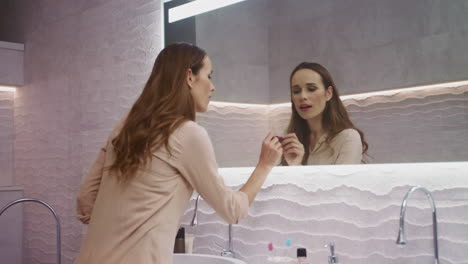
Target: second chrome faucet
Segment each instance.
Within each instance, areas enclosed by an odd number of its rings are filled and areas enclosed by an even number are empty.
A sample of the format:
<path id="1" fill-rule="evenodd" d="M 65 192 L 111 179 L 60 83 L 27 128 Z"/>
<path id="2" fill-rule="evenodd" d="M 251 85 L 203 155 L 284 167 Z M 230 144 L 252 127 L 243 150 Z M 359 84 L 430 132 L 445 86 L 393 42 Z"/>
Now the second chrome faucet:
<path id="1" fill-rule="evenodd" d="M 430 192 L 426 189 L 422 187 L 418 186 L 414 186 L 407 192 L 403 199 L 401 207 L 399 222 L 399 230 L 397 239 L 396 244 L 401 246 L 405 246 L 407 244 L 405 228 L 405 215 L 407 206 L 407 202 L 411 194 L 419 190 L 423 192 L 426 196 L 431 206 L 432 210 L 432 216 L 433 234 L 434 254 L 434 258 L 435 264 L 439 264 L 438 244 L 437 223 L 436 208 L 434 200 Z"/>
<path id="2" fill-rule="evenodd" d="M 193 216 L 191 221 L 190 226 L 194 227 L 194 226 L 198 225 L 198 216 L 197 214 L 199 201 L 200 199 L 200 195 L 198 194 L 196 198 L 195 204 L 194 207 L 194 211 Z"/>

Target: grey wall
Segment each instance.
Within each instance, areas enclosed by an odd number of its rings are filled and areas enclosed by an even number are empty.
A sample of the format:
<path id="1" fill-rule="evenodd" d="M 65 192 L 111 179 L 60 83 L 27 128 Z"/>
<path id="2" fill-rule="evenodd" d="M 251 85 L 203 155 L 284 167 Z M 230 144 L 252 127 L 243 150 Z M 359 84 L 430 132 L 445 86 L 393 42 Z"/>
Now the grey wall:
<path id="1" fill-rule="evenodd" d="M 196 17 L 197 44 L 207 51 L 214 64 L 214 77 L 213 81 L 217 89 L 212 100 L 238 102 L 261 103 L 269 103 L 270 91 L 268 44 L 268 0 L 255 0 L 240 3 L 200 15 Z"/>
<path id="2" fill-rule="evenodd" d="M 19 22 L 20 17 L 14 15 L 16 11 L 17 6 L 12 1 L 8 0 L 0 0 L 0 41 L 14 42 L 19 43 L 23 42 L 21 31 L 20 33 L 17 26 Z"/>
<path id="3" fill-rule="evenodd" d="M 455 80 L 468 79 L 468 15 L 468 2 L 464 0 L 445 1 L 441 0 L 416 0 L 412 1 L 400 0 L 358 0 L 354 1 L 334 0 L 295 0 L 291 1 L 277 0 L 250 0 L 197 16 L 197 44 L 206 49 L 213 58 L 217 72 L 215 83 L 219 87 L 214 100 L 243 102 L 276 103 L 289 101 L 289 75 L 294 66 L 303 61 L 316 61 L 327 67 L 331 72 L 342 94 L 347 94 Z"/>
<path id="4" fill-rule="evenodd" d="M 271 102 L 288 102 L 288 78 L 293 67 L 302 61 L 315 61 L 323 64 L 330 70 L 342 94 L 349 94 L 373 90 L 377 90 L 453 80 L 460 80 L 468 78 L 468 20 L 468 1 L 462 0 L 447 1 L 441 0 L 428 1 L 424 0 L 407 1 L 403 0 L 360 0 L 354 1 L 332 0 L 328 1 L 314 0 L 298 0 L 292 1 L 270 0 L 271 14 L 269 33 L 270 41 L 270 72 Z"/>
<path id="5" fill-rule="evenodd" d="M 25 44 L 24 61 L 25 85 L 17 90 L 14 105 L 15 142 L 14 147 L 16 184 L 24 187 L 25 196 L 43 199 L 54 207 L 61 218 L 63 263 L 71 263 L 80 246 L 82 225 L 75 219 L 75 198 L 81 180 L 113 126 L 129 108 L 136 98 L 148 77 L 156 56 L 161 48 L 161 4 L 159 0 L 146 0 L 130 1 L 124 0 L 20 1 L 10 0 L 10 15 L 20 20 L 15 31 L 19 33 Z M 55 263 L 55 225 L 48 211 L 29 204 L 24 210 L 24 263 Z"/>

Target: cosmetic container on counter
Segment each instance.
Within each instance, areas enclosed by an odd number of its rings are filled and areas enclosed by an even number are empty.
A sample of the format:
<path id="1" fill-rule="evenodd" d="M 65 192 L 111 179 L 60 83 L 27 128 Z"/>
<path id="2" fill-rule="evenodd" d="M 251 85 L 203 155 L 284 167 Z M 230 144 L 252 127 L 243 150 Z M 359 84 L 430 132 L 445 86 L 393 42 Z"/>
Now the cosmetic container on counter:
<path id="1" fill-rule="evenodd" d="M 185 230 L 182 226 L 178 231 L 175 241 L 174 249 L 174 253 L 185 253 Z"/>
<path id="2" fill-rule="evenodd" d="M 310 264 L 310 263 L 307 259 L 307 252 L 306 248 L 298 248 L 297 251 L 297 264 Z"/>

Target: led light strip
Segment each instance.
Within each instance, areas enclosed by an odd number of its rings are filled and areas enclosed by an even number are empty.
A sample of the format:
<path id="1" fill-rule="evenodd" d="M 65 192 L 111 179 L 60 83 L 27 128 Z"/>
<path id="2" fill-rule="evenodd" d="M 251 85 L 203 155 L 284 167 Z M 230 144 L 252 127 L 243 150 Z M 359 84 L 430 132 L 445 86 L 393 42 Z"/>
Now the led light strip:
<path id="1" fill-rule="evenodd" d="M 193 16 L 200 14 L 217 9 L 230 5 L 241 2 L 246 0 L 197 0 L 192 2 L 191 2 L 172 8 L 168 10 L 168 22 L 170 23 L 184 19 Z"/>
<path id="2" fill-rule="evenodd" d="M 468 85 L 468 80 L 463 80 L 465 81 L 450 82 L 435 84 L 418 86 L 402 88 L 385 90 L 372 92 L 355 94 L 350 95 L 346 95 L 339 97 L 343 100 L 355 99 L 360 100 L 375 96 L 383 95 L 387 96 L 402 93 L 420 91 L 433 89 L 438 88 L 451 88 L 463 86 Z"/>
<path id="3" fill-rule="evenodd" d="M 264 104 L 246 103 L 229 102 L 221 101 L 211 101 L 210 104 L 211 105 L 218 107 L 227 107 L 232 106 L 242 108 L 262 108 L 267 107 L 272 105 Z"/>
<path id="4" fill-rule="evenodd" d="M 341 100 L 348 100 L 352 99 L 359 100 L 365 99 L 371 97 L 383 95 L 387 96 L 396 94 L 401 93 L 421 91 L 426 91 L 431 89 L 442 88 L 453 88 L 468 85 L 468 79 L 463 81 L 450 82 L 435 84 L 418 86 L 402 88 L 385 90 L 347 95 L 340 96 Z M 257 104 L 243 103 L 229 102 L 215 101 L 211 101 L 210 104 L 216 107 L 226 107 L 231 106 L 243 108 L 252 107 L 264 107 L 275 108 L 291 106 L 291 102 L 272 104 Z"/>
<path id="5" fill-rule="evenodd" d="M 15 87 L 5 86 L 0 86 L 0 91 L 15 92 L 16 90 L 16 88 Z"/>

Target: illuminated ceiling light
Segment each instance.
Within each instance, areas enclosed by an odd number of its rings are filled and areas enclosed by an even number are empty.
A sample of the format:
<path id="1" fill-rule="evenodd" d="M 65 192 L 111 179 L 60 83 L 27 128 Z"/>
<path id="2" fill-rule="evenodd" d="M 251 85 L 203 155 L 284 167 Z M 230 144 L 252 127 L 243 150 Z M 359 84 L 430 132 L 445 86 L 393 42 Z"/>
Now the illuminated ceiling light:
<path id="1" fill-rule="evenodd" d="M 241 2 L 246 0 L 197 0 L 192 2 L 191 2 L 172 8 L 168 10 L 168 22 L 170 23 L 203 13 L 224 7 L 230 5 Z"/>
<path id="2" fill-rule="evenodd" d="M 16 88 L 15 87 L 7 86 L 0 86 L 0 91 L 2 91 L 15 92 L 16 90 Z"/>
<path id="3" fill-rule="evenodd" d="M 468 86 L 468 79 L 463 81 L 449 82 L 443 83 L 410 87 L 394 89 L 384 90 L 372 92 L 353 94 L 340 96 L 341 100 L 348 100 L 352 99 L 359 100 L 365 99 L 371 97 L 383 95 L 387 96 L 396 94 L 400 93 L 404 93 L 422 91 L 427 91 L 432 89 L 441 88 L 452 88 L 464 86 Z M 272 104 L 261 104 L 241 103 L 231 102 L 211 101 L 210 104 L 216 107 L 227 107 L 227 106 L 244 108 L 251 107 L 262 107 L 277 108 L 291 106 L 291 102 Z"/>

